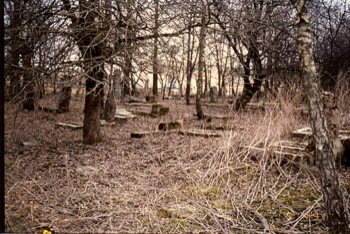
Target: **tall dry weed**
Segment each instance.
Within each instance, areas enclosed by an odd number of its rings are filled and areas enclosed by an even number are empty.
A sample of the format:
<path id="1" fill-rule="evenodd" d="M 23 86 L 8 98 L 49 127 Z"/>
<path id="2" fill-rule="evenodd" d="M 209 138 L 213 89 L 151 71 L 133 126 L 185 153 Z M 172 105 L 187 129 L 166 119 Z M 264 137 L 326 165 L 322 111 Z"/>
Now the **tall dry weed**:
<path id="1" fill-rule="evenodd" d="M 216 230 L 227 234 L 233 230 L 254 233 L 259 229 L 272 232 L 280 230 L 293 230 L 303 219 L 304 215 L 310 212 L 318 205 L 319 199 L 306 202 L 299 207 L 295 207 L 294 200 L 304 196 L 302 189 L 291 196 L 292 190 L 300 187 L 299 177 L 308 178 L 308 175 L 301 175 L 304 168 L 282 165 L 284 155 L 274 153 L 273 146 L 283 141 L 291 141 L 291 131 L 305 124 L 305 120 L 300 114 L 299 108 L 302 103 L 303 93 L 298 90 L 290 91 L 278 96 L 274 106 L 267 108 L 263 111 L 256 110 L 236 113 L 230 123 L 234 129 L 222 140 L 221 145 L 211 152 L 207 162 L 208 166 L 207 172 L 203 177 L 203 183 L 210 188 L 216 188 L 221 199 L 209 199 L 196 203 L 197 210 L 205 210 L 211 222 L 215 223 Z M 319 196 L 314 178 L 308 180 L 307 193 L 313 198 Z M 214 228 L 210 222 L 200 222 L 201 226 L 208 228 Z M 288 222 L 289 214 L 296 216 L 295 220 Z M 301 212 L 294 210 L 299 208 Z"/>
<path id="2" fill-rule="evenodd" d="M 335 90 L 335 95 L 337 99 L 337 105 L 340 111 L 342 118 L 342 124 L 345 125 L 350 125 L 350 69 L 349 71 L 340 73 L 337 80 Z"/>

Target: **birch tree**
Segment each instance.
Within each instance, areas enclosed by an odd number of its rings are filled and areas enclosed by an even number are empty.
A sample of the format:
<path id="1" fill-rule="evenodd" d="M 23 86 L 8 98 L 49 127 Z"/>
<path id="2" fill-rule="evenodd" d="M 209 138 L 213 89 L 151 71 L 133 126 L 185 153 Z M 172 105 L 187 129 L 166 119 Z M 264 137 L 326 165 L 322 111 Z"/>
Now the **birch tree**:
<path id="1" fill-rule="evenodd" d="M 197 85 L 196 102 L 196 111 L 198 119 L 204 119 L 204 113 L 202 109 L 201 102 L 201 98 L 203 90 L 203 76 L 205 61 L 204 59 L 205 53 L 206 36 L 207 32 L 207 24 L 209 20 L 209 8 L 208 4 L 204 1 L 202 1 L 201 23 L 200 30 L 199 42 L 198 73 Z"/>
<path id="2" fill-rule="evenodd" d="M 327 126 L 321 97 L 319 79 L 317 75 L 315 63 L 313 55 L 310 21 L 307 7 L 306 0 L 290 0 L 297 12 L 297 27 L 298 25 L 297 38 L 298 51 L 300 58 L 300 64 L 303 80 L 304 90 L 307 90 L 307 96 L 309 108 L 310 121 L 312 128 L 313 136 L 315 144 L 316 160 L 320 173 L 321 185 L 321 189 L 327 212 L 330 232 L 335 234 L 346 233 L 350 233 L 350 217 L 346 202 L 340 183 L 336 168 L 335 157 L 332 148 L 332 144 L 330 140 L 330 134 Z"/>

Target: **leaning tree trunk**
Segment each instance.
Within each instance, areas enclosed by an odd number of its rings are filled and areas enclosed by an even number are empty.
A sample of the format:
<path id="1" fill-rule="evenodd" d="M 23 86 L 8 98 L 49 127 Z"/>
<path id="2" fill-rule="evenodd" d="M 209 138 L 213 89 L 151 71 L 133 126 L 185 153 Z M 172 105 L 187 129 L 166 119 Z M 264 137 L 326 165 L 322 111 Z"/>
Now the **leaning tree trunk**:
<path id="1" fill-rule="evenodd" d="M 313 56 L 310 23 L 306 5 L 306 0 L 291 0 L 291 1 L 298 13 L 298 28 L 297 37 L 298 51 L 300 58 L 300 62 L 304 84 L 304 89 L 307 90 L 307 95 L 309 107 L 310 119 L 315 144 L 316 160 L 320 173 L 321 185 L 321 189 L 323 196 L 328 217 L 328 221 L 330 229 L 330 233 L 350 233 L 350 216 L 347 207 L 344 195 L 341 188 L 336 168 L 334 155 L 332 150 L 332 146 L 324 112 L 324 108 L 322 104 L 319 81 Z"/>
<path id="2" fill-rule="evenodd" d="M 244 83 L 243 91 L 242 93 L 235 103 L 235 109 L 238 110 L 243 109 L 250 101 L 256 93 L 260 90 L 262 83 L 265 78 L 265 74 L 262 74 L 263 70 L 262 63 L 259 52 L 258 48 L 256 48 L 256 39 L 254 39 L 250 46 L 248 55 L 244 65 L 244 77 L 243 75 Z M 251 84 L 249 79 L 250 73 L 250 62 L 253 58 L 253 62 L 255 71 L 253 84 Z"/>

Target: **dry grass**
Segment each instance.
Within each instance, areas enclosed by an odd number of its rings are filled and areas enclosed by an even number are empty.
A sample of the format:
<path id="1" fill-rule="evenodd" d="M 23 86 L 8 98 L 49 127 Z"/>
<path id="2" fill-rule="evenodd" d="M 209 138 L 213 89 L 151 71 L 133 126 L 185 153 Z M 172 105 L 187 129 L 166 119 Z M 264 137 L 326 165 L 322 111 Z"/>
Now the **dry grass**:
<path id="1" fill-rule="evenodd" d="M 173 133 L 154 134 L 140 139 L 129 138 L 132 130 L 155 130 L 161 121 L 178 119 L 185 113 L 193 114 L 195 106 L 185 106 L 183 101 L 170 100 L 165 103 L 171 108 L 169 115 L 159 118 L 139 117 L 133 120 L 102 128 L 106 141 L 93 146 L 82 145 L 82 132 L 54 127 L 56 122 L 81 122 L 83 117 L 82 110 L 82 100 L 73 99 L 70 113 L 58 115 L 40 112 L 30 113 L 20 111 L 12 106 L 6 107 L 5 117 L 6 223 L 8 232 L 42 232 L 44 226 L 52 226 L 57 231 L 63 233 L 261 233 L 297 233 L 322 232 L 326 230 L 322 215 L 324 211 L 320 193 L 317 171 L 306 165 L 304 160 L 292 160 L 285 155 L 273 153 L 272 146 L 283 140 L 294 140 L 290 134 L 291 130 L 308 124 L 297 110 L 300 100 L 296 94 L 287 97 L 279 97 L 276 106 L 268 108 L 264 111 L 252 110 L 236 113 L 231 108 L 207 106 L 203 108 L 206 114 L 229 114 L 233 116 L 226 122 L 213 118 L 214 123 L 230 125 L 234 130 L 225 132 L 225 136 L 220 138 L 208 138 L 184 136 Z M 192 118 L 184 127 L 199 127 L 202 123 Z M 54 105 L 55 98 L 42 100 L 45 105 Z M 30 142 L 34 145 L 23 146 L 22 142 Z M 342 169 L 343 178 L 349 171 Z"/>
<path id="2" fill-rule="evenodd" d="M 349 125 L 350 127 L 350 115 L 349 117 L 350 109 L 350 83 L 349 79 L 350 75 L 350 71 L 342 73 L 341 73 L 338 78 L 336 85 L 336 91 L 335 91 L 338 102 L 338 106 L 342 113 L 343 119 L 343 124 L 345 125 Z"/>

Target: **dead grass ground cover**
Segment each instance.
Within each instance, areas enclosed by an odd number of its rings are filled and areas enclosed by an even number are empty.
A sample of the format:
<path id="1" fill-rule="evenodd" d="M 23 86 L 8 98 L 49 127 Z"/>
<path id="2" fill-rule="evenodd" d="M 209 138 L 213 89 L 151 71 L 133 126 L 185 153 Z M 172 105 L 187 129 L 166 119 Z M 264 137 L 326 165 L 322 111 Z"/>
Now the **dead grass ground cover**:
<path id="1" fill-rule="evenodd" d="M 230 120 L 212 119 L 213 123 L 230 125 L 233 130 L 225 131 L 223 137 L 217 138 L 194 137 L 167 132 L 146 136 L 140 139 L 130 138 L 131 130 L 156 130 L 160 122 L 178 119 L 185 113 L 194 114 L 194 105 L 185 106 L 183 100 L 168 100 L 163 103 L 171 108 L 169 114 L 158 118 L 142 116 L 102 128 L 105 141 L 93 146 L 82 145 L 82 131 L 55 127 L 55 122 L 83 122 L 83 99 L 73 98 L 70 113 L 57 115 L 38 111 L 34 113 L 19 111 L 15 106 L 6 106 L 5 117 L 6 223 L 8 232 L 21 232 L 42 233 L 43 227 L 51 226 L 59 233 L 242 233 L 293 233 L 326 232 L 325 213 L 320 194 L 317 170 L 307 165 L 303 159 L 293 160 L 282 154 L 277 154 L 270 150 L 270 146 L 281 140 L 298 141 L 292 137 L 289 132 L 308 123 L 297 110 L 298 97 L 280 98 L 275 107 L 264 110 L 252 110 L 236 113 L 229 107 L 203 106 L 204 113 L 210 115 L 230 115 Z M 350 190 L 348 169 L 342 168 L 340 172 L 343 185 Z M 203 124 L 192 118 L 183 128 L 198 128 Z M 56 96 L 41 100 L 43 105 L 54 106 Z M 264 149 L 257 152 L 254 148 Z"/>

